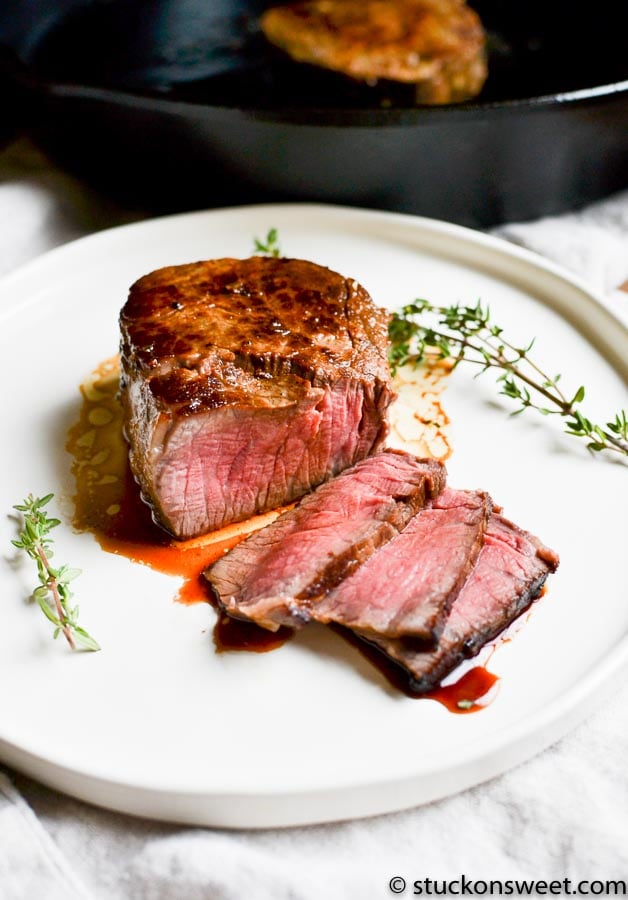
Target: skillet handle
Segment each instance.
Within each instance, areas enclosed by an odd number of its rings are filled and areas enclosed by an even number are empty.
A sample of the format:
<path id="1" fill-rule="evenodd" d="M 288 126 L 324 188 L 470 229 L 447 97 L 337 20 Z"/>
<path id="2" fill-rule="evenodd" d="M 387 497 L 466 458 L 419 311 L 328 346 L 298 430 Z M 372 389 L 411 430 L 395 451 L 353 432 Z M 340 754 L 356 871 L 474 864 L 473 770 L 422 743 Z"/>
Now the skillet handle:
<path id="1" fill-rule="evenodd" d="M 27 67 L 10 47 L 0 44 L 0 95 L 2 99 L 0 121 L 0 149 L 28 128 L 33 121 L 36 110 L 39 91 L 37 83 Z"/>

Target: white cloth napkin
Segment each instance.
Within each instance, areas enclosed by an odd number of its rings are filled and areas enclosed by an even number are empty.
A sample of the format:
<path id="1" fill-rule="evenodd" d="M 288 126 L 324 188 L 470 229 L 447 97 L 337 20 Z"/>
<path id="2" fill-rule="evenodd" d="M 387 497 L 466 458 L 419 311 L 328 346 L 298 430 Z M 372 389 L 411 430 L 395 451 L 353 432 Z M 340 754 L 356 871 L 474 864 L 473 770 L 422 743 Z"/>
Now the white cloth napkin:
<path id="1" fill-rule="evenodd" d="M 534 222 L 506 224 L 493 232 L 561 264 L 586 280 L 597 293 L 605 296 L 608 307 L 628 325 L 628 304 L 625 293 L 617 289 L 628 280 L 628 190 L 601 202 L 595 203 L 580 211 L 564 215 L 548 217 Z"/>
<path id="2" fill-rule="evenodd" d="M 244 900 L 372 900 L 394 896 L 387 885 L 395 875 L 407 880 L 406 896 L 413 896 L 413 882 L 419 878 L 534 879 L 580 881 L 628 879 L 628 688 L 622 687 L 582 726 L 545 752 L 503 776 L 454 797 L 409 811 L 348 823 L 260 832 L 237 832 L 172 826 L 135 819 L 100 810 L 59 794 L 13 772 L 0 773 L 0 900 Z M 0 270 L 6 272 L 53 246 L 96 229 L 142 217 L 138 210 L 121 210 L 50 165 L 31 145 L 22 140 L 0 154 Z M 615 289 L 628 278 L 628 191 L 582 211 L 536 222 L 503 226 L 496 232 L 564 264 L 604 293 L 609 307 L 628 323 L 628 295 Z M 591 893 L 605 894 L 596 884 Z"/>

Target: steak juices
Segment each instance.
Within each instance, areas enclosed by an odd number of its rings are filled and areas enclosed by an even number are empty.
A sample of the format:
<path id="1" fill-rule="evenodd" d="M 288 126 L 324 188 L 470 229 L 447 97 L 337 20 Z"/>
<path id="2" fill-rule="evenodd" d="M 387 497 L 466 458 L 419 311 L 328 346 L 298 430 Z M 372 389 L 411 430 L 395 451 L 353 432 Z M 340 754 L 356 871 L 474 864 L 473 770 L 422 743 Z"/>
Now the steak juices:
<path id="1" fill-rule="evenodd" d="M 197 536 L 268 510 L 300 501 L 271 524 L 249 536 L 205 571 L 207 581 L 225 613 L 274 631 L 283 624 L 297 629 L 312 621 L 344 625 L 406 671 L 414 691 L 427 691 L 502 630 L 537 597 L 548 574 L 558 566 L 558 557 L 534 537 L 493 512 L 492 501 L 485 492 L 445 489 L 446 473 L 442 463 L 383 448 L 387 430 L 387 409 L 394 397 L 387 359 L 387 315 L 355 281 L 304 260 L 255 257 L 246 260 L 222 259 L 160 269 L 135 282 L 121 314 L 122 403 L 132 471 L 157 522 L 179 540 Z"/>

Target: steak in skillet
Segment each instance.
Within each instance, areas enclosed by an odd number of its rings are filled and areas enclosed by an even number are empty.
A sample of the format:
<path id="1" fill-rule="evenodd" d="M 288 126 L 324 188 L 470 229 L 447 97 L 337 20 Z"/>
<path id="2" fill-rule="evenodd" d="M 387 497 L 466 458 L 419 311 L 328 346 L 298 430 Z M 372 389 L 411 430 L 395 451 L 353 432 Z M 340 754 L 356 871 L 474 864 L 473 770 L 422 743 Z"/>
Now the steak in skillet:
<path id="1" fill-rule="evenodd" d="M 340 624 L 366 635 L 410 638 L 433 646 L 440 636 L 450 609 L 472 570 L 481 551 L 492 506 L 490 498 L 486 493 L 446 489 L 413 517 L 403 531 L 394 537 L 361 567 L 327 595 L 314 610 L 313 617 L 319 622 Z"/>
<path id="2" fill-rule="evenodd" d="M 485 33 L 478 15 L 461 0 L 301 0 L 269 9 L 260 16 L 262 29 L 268 40 L 297 61 L 330 70 L 372 86 L 380 79 L 414 86 L 414 103 L 441 104 L 465 100 L 478 94 L 487 76 Z"/>
<path id="3" fill-rule="evenodd" d="M 186 539 L 294 501 L 314 487 L 380 449 L 387 432 L 386 413 L 393 396 L 387 360 L 387 312 L 376 307 L 366 291 L 355 282 L 316 264 L 300 260 L 254 257 L 246 260 L 220 259 L 159 269 L 133 284 L 121 315 L 121 391 L 132 470 L 157 522 L 177 538 Z"/>
<path id="4" fill-rule="evenodd" d="M 490 517 L 484 543 L 476 565 L 454 603 L 436 648 L 429 650 L 415 650 L 401 640 L 369 636 L 369 640 L 409 674 L 412 691 L 426 692 L 432 689 L 464 659 L 476 655 L 483 646 L 499 634 L 527 608 L 539 594 L 548 575 L 556 570 L 559 560 L 556 553 L 543 545 L 538 539 L 494 512 Z"/>
<path id="5" fill-rule="evenodd" d="M 206 570 L 205 574 L 220 604 L 229 615 L 253 621 L 271 631 L 282 625 L 298 627 L 315 618 L 317 605 L 324 596 L 400 531 L 414 514 L 442 490 L 445 480 L 444 466 L 434 460 L 422 460 L 403 452 L 387 450 L 354 466 L 304 498 L 297 507 L 285 513 L 268 526 L 252 534 Z"/>

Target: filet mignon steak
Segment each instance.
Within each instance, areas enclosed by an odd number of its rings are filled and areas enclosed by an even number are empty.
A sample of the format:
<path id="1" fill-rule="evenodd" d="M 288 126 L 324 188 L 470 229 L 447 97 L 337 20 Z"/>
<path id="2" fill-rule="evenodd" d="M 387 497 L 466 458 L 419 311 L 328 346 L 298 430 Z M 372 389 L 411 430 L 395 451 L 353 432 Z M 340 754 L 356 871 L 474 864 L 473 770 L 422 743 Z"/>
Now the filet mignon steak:
<path id="1" fill-rule="evenodd" d="M 294 501 L 322 482 L 379 450 L 387 433 L 386 413 L 393 396 L 387 358 L 387 313 L 377 307 L 362 286 L 326 268 L 301 260 L 254 257 L 243 260 L 226 258 L 159 269 L 134 283 L 121 314 L 121 394 L 132 470 L 157 522 L 179 539 L 187 539 Z"/>
<path id="2" fill-rule="evenodd" d="M 340 624 L 362 633 L 391 637 L 410 637 L 427 644 L 434 644 L 441 634 L 449 611 L 475 564 L 484 542 L 486 527 L 492 508 L 490 497 L 485 492 L 457 490 L 446 488 L 413 517 L 402 531 L 394 537 L 361 567 L 326 596 L 316 609 L 314 614 L 317 621 Z"/>
<path id="3" fill-rule="evenodd" d="M 299 627 L 317 617 L 317 605 L 326 594 L 363 563 L 403 528 L 414 514 L 444 488 L 445 468 L 434 460 L 420 460 L 407 453 L 387 450 L 356 465 L 320 487 L 270 525 L 252 534 L 204 572 L 221 606 L 232 616 L 248 619 L 273 631 L 283 624 Z"/>
<path id="4" fill-rule="evenodd" d="M 520 528 L 499 514 L 493 513 L 489 520 L 484 543 L 476 565 L 453 604 L 443 632 L 435 649 L 424 651 L 412 649 L 405 641 L 376 637 L 372 642 L 410 675 L 412 690 L 424 692 L 434 687 L 464 659 L 473 656 L 489 641 L 496 637 L 526 609 L 539 594 L 548 575 L 557 569 L 559 562 L 557 554 L 546 546 L 536 537 Z"/>

